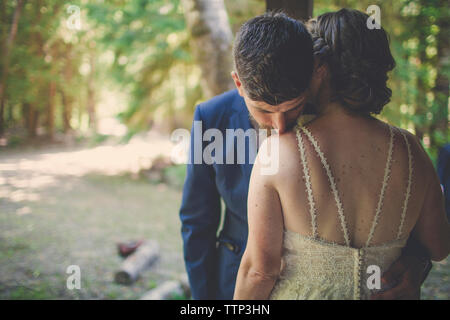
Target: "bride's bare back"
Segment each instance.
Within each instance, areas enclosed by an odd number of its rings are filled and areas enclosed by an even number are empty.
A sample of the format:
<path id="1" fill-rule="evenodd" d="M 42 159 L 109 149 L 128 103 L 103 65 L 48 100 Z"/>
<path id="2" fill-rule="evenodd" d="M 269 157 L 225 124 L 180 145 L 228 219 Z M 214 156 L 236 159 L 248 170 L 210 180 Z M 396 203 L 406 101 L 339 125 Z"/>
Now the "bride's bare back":
<path id="1" fill-rule="evenodd" d="M 244 275 L 270 282 L 270 299 L 368 299 L 375 291 L 365 285 L 368 279 L 366 271 L 369 266 L 378 266 L 382 274 L 399 258 L 411 234 L 427 249 L 432 260 L 439 261 L 448 256 L 450 240 L 449 224 L 444 213 L 443 197 L 436 174 L 430 160 L 415 137 L 409 133 L 372 118 L 364 118 L 337 111 L 332 111 L 291 132 L 269 138 L 261 146 L 251 174 L 248 198 L 248 212 L 249 234 L 237 281 L 238 298 Z M 263 157 L 277 151 L 273 147 L 279 138 L 279 171 L 273 175 L 264 175 L 261 169 L 267 163 Z"/>
<path id="2" fill-rule="evenodd" d="M 427 190 L 436 188 L 436 175 L 429 159 L 416 138 L 405 130 L 393 127 L 392 161 L 384 192 L 384 198 L 380 200 L 389 151 L 390 131 L 387 124 L 374 118 L 364 118 L 355 116 L 339 115 L 331 119 L 327 117 L 319 118 L 307 124 L 306 127 L 317 142 L 329 165 L 336 184 L 336 189 L 342 202 L 342 209 L 346 222 L 351 247 L 364 247 L 369 236 L 378 205 L 381 200 L 379 218 L 370 245 L 381 244 L 397 239 L 402 218 L 403 206 L 407 204 L 404 222 L 401 228 L 401 237 L 407 237 L 417 223 L 425 202 Z M 285 228 L 304 235 L 312 235 L 310 208 L 297 137 L 295 131 L 280 136 L 280 169 L 276 179 L 276 187 L 280 199 Z M 311 142 L 303 134 L 303 141 L 316 213 L 317 235 L 322 239 L 346 245 L 335 199 L 326 171 Z M 410 189 L 408 193 L 408 180 L 410 167 L 412 171 Z M 405 137 L 409 144 L 411 159 L 411 167 L 408 156 L 408 148 Z"/>

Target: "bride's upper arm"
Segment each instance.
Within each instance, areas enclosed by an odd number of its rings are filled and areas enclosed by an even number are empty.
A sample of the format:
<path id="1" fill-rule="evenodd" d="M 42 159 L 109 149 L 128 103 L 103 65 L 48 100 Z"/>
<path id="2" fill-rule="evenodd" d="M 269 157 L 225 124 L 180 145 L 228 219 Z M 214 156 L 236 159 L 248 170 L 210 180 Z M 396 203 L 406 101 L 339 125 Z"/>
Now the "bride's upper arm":
<path id="1" fill-rule="evenodd" d="M 255 161 L 252 171 L 249 188 L 248 199 L 248 217 L 249 233 L 246 252 L 247 258 L 251 264 L 252 269 L 267 275 L 276 275 L 280 268 L 284 225 L 283 220 L 280 200 L 274 183 L 276 172 L 276 168 L 272 168 L 275 172 L 270 172 L 270 167 L 266 172 L 264 169 L 268 164 L 267 159 L 262 158 L 270 153 L 269 147 L 274 147 L 274 138 L 268 138 L 261 146 Z"/>
<path id="2" fill-rule="evenodd" d="M 420 167 L 425 174 L 427 180 L 424 183 L 425 198 L 416 224 L 412 233 L 425 247 L 428 251 L 432 260 L 437 261 L 443 260 L 448 256 L 450 249 L 450 225 L 446 217 L 444 196 L 440 184 L 439 179 L 432 163 L 417 137 L 413 136 L 414 143 L 415 147 L 419 149 L 420 156 L 418 160 Z"/>

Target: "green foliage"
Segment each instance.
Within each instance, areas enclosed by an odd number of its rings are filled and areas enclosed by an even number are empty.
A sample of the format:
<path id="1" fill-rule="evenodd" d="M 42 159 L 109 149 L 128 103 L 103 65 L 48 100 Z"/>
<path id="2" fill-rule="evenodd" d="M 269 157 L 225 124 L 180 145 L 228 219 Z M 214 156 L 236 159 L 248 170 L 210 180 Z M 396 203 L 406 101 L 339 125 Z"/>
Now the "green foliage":
<path id="1" fill-rule="evenodd" d="M 24 141 L 23 137 L 17 135 L 13 135 L 9 137 L 8 143 L 9 147 L 13 148 L 21 145 Z"/>
<path id="2" fill-rule="evenodd" d="M 53 101 L 56 132 L 68 129 L 63 117 L 66 112 L 74 129 L 85 130 L 89 127 L 88 120 L 92 115 L 88 106 L 99 102 L 99 92 L 107 90 L 105 84 L 113 81 L 128 98 L 118 117 L 130 129 L 123 141 L 128 141 L 134 134 L 157 124 L 169 131 L 176 127 L 189 127 L 195 105 L 204 99 L 199 68 L 192 59 L 189 33 L 187 29 L 180 0 L 146 0 L 72 1 L 68 4 L 55 0 L 26 1 L 19 21 L 17 34 L 12 47 L 6 85 L 5 122 L 10 131 L 24 127 L 32 136 L 42 125 L 51 131 L 49 111 Z M 439 77 L 449 79 L 448 49 L 441 48 L 448 35 L 448 29 L 443 22 L 448 21 L 450 14 L 443 1 L 435 0 L 362 0 L 315 0 L 314 5 L 314 16 L 344 7 L 366 11 L 368 6 L 375 4 L 381 7 L 381 24 L 390 35 L 391 49 L 398 65 L 391 74 L 389 83 L 394 95 L 379 117 L 417 134 L 430 154 L 436 156 L 438 148 L 450 140 L 448 125 L 448 92 L 438 88 L 436 81 Z M 243 22 L 265 10 L 265 2 L 260 0 L 226 0 L 226 5 L 232 30 L 236 32 Z M 17 1 L 7 0 L 1 3 L 2 17 L 0 39 L 3 46 L 9 33 Z M 71 30 L 66 26 L 71 14 L 67 11 L 69 5 L 77 5 L 81 10 L 82 30 Z M 52 83 L 56 84 L 56 91 L 52 97 L 49 89 Z M 15 143 L 21 139 L 12 137 L 9 143 Z M 0 65 L 2 73 L 5 66 Z"/>
<path id="3" fill-rule="evenodd" d="M 157 287 L 157 282 L 155 280 L 151 279 L 152 280 L 149 280 L 147 285 L 149 290 L 153 289 Z"/>
<path id="4" fill-rule="evenodd" d="M 133 136 L 139 132 L 140 131 L 134 128 L 129 128 L 126 134 L 120 139 L 120 143 L 125 144 L 129 142 Z"/>
<path id="5" fill-rule="evenodd" d="M 78 71 L 83 55 L 83 50 L 81 46 L 75 47 L 73 43 L 82 43 L 83 33 L 70 32 L 64 23 L 69 15 L 66 11 L 67 5 L 55 0 L 43 0 L 39 1 L 27 1 L 20 16 L 17 33 L 11 48 L 9 67 L 9 71 L 7 75 L 5 103 L 7 111 L 15 117 L 6 118 L 6 128 L 27 127 L 30 134 L 34 134 L 38 126 L 48 126 L 49 121 L 47 113 L 49 106 L 52 102 L 57 103 L 55 110 L 62 110 L 61 101 L 58 96 L 63 93 L 72 100 L 77 100 L 77 105 L 82 105 L 82 94 L 84 78 Z M 7 18 L 8 22 L 12 20 L 16 7 L 16 1 L 6 1 L 6 9 L 3 13 Z M 6 38 L 11 28 L 11 23 L 2 24 L 1 44 L 5 45 Z M 50 95 L 50 86 L 52 82 L 56 84 L 55 93 Z M 33 129 L 30 125 L 32 118 L 36 118 L 37 126 Z M 81 1 L 72 1 L 71 5 L 79 5 Z M 70 70 L 70 77 L 63 76 Z M 63 130 L 61 124 L 56 130 Z M 1 74 L 5 70 L 2 65 Z M 72 41 L 67 37 L 71 35 Z"/>
<path id="6" fill-rule="evenodd" d="M 106 141 L 110 136 L 111 135 L 99 134 L 96 133 L 91 139 L 89 143 L 89 146 L 95 146 L 101 144 L 101 143 Z"/>
<path id="7" fill-rule="evenodd" d="M 174 294 L 170 296 L 168 300 L 189 300 L 187 296 L 183 294 Z"/>
<path id="8" fill-rule="evenodd" d="M 53 296 L 51 292 L 52 288 L 46 285 L 47 284 L 41 284 L 43 285 L 32 287 L 34 288 L 26 287 L 18 287 L 13 290 L 10 294 L 9 299 L 14 300 L 42 300 L 51 299 Z"/>
<path id="9" fill-rule="evenodd" d="M 169 184 L 175 187 L 180 189 L 183 187 L 185 179 L 186 173 L 186 165 L 174 165 L 176 166 L 171 166 L 164 169 L 163 172 L 165 180 Z"/>
<path id="10" fill-rule="evenodd" d="M 157 0 L 153 1 L 110 1 L 106 3 L 87 5 L 88 15 L 94 22 L 95 26 L 103 31 L 100 40 L 103 48 L 114 51 L 114 57 L 109 70 L 114 78 L 130 93 L 131 99 L 129 107 L 123 112 L 119 114 L 120 119 L 129 125 L 132 132 L 148 128 L 155 121 L 177 117 L 176 110 L 190 109 L 191 97 L 195 95 L 195 100 L 200 99 L 198 71 L 192 60 L 189 48 L 189 39 L 181 9 L 180 1 L 172 1 Z M 183 117 L 174 120 L 184 122 Z"/>

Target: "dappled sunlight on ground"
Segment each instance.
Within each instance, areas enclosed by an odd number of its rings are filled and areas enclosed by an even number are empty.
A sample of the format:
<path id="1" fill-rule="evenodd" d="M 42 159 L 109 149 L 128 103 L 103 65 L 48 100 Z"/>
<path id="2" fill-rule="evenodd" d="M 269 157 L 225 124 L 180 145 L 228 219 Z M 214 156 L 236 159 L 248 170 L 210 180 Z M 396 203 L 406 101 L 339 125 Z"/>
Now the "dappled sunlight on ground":
<path id="1" fill-rule="evenodd" d="M 95 173 L 105 175 L 117 175 L 125 173 L 137 174 L 141 169 L 146 169 L 150 167 L 153 160 L 159 156 L 169 157 L 173 146 L 168 137 L 159 134 L 155 132 L 150 132 L 144 135 L 135 136 L 126 144 L 102 145 L 90 148 L 80 149 L 69 149 L 58 147 L 51 147 L 32 151 L 0 153 L 0 197 L 14 202 L 27 201 L 36 201 L 40 200 L 38 192 L 40 188 L 54 185 L 58 176 L 73 176 L 80 177 L 90 173 Z"/>
<path id="2" fill-rule="evenodd" d="M 129 172 L 150 164 L 152 159 L 160 155 L 170 156 L 173 146 L 168 137 L 159 134 L 155 132 L 150 132 L 146 135 L 133 137 L 128 144 L 103 145 L 87 149 L 75 150 L 60 150 L 52 148 L 51 150 L 34 151 L 30 154 L 18 154 L 14 153 L 4 154 L 0 154 L 0 173 L 15 171 L 25 171 L 32 170 L 36 173 L 59 175 L 71 175 L 80 176 L 93 171 L 104 174 L 116 175 L 125 172 Z"/>
<path id="3" fill-rule="evenodd" d="M 143 136 L 134 137 L 128 144 L 120 145 L 108 144 L 90 148 L 47 147 L 34 150 L 10 150 L 0 154 L 0 299 L 80 299 L 138 299 L 149 290 L 165 280 L 172 280 L 184 272 L 184 268 L 178 211 L 181 201 L 181 190 L 163 183 L 155 183 L 132 174 L 149 167 L 154 159 L 161 155 L 169 157 L 172 145 L 169 139 L 153 133 Z M 144 273 L 136 283 L 129 287 L 114 283 L 114 275 L 123 261 L 117 256 L 117 242 L 135 241 L 140 239 L 152 239 L 157 241 L 161 248 L 161 256 L 156 265 Z M 80 265 L 82 278 L 80 290 L 67 290 L 66 285 L 67 274 L 66 270 L 69 265 Z"/>

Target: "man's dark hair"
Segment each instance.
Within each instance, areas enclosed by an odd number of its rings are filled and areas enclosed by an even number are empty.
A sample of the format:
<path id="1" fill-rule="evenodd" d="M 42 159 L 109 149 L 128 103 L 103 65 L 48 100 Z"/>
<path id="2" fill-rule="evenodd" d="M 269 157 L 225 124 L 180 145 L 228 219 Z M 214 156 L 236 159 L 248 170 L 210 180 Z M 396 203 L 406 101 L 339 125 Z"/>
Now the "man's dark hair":
<path id="1" fill-rule="evenodd" d="M 309 86 L 313 69 L 313 49 L 312 38 L 303 23 L 291 18 L 280 12 L 274 13 L 270 12 L 251 19 L 242 25 L 236 37 L 234 48 L 234 57 L 237 73 L 245 91 L 252 100 L 265 102 L 271 105 L 278 105 L 282 103 L 299 97 Z"/>

